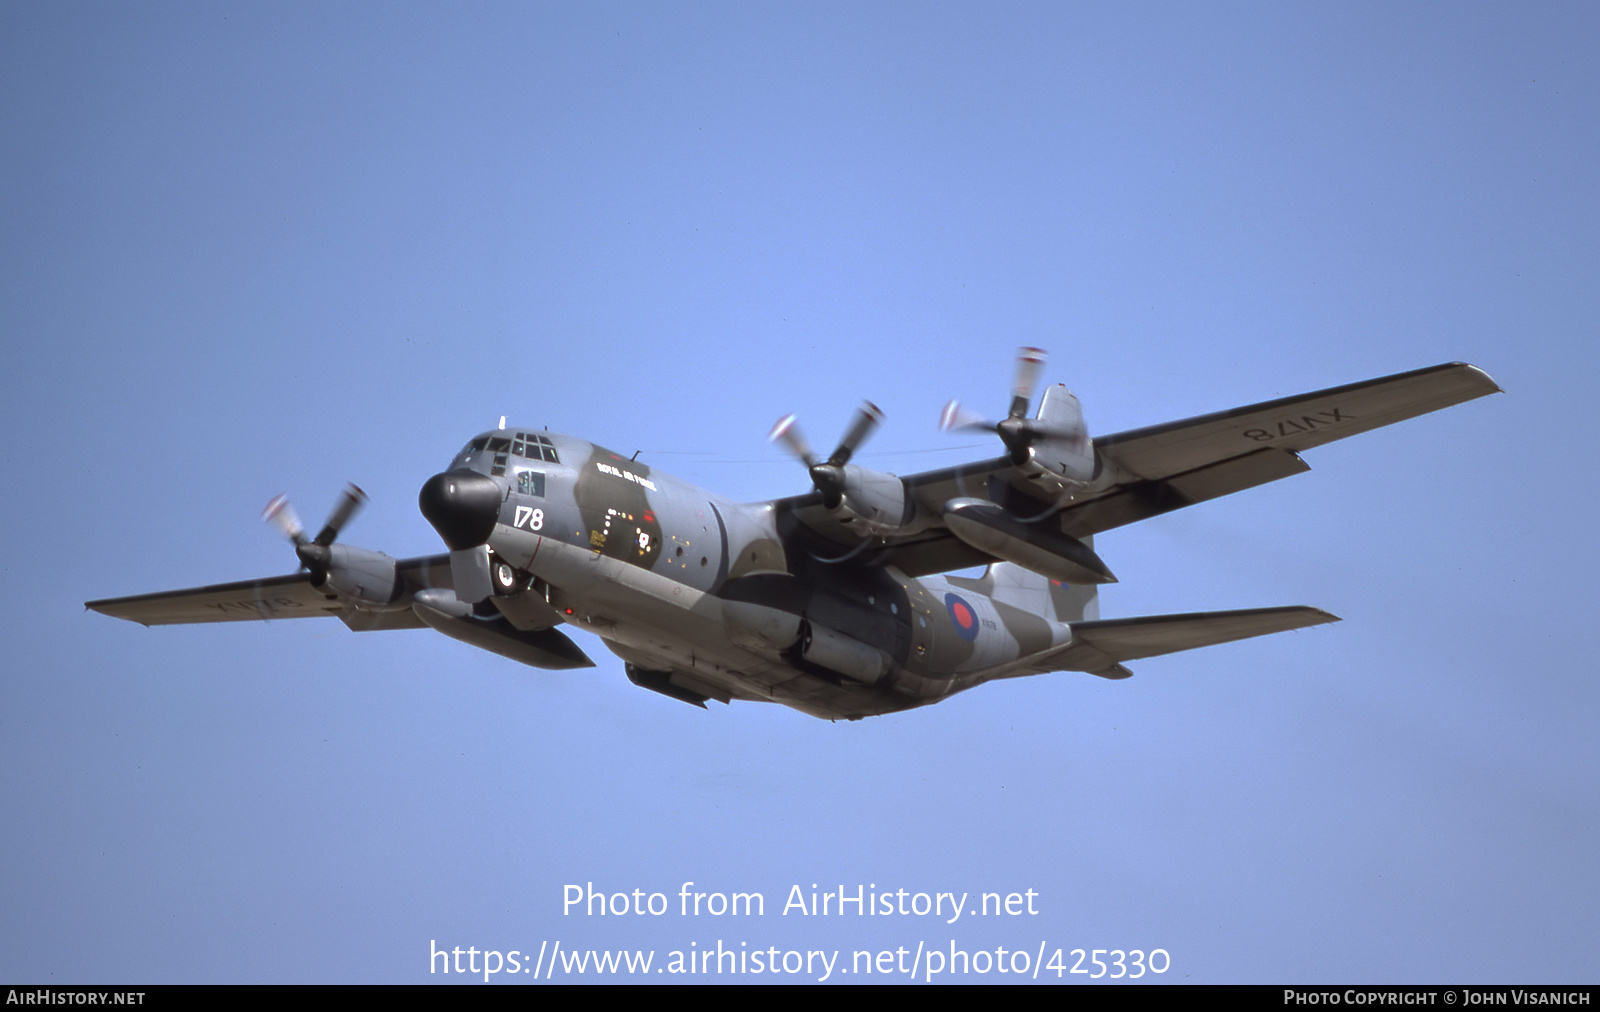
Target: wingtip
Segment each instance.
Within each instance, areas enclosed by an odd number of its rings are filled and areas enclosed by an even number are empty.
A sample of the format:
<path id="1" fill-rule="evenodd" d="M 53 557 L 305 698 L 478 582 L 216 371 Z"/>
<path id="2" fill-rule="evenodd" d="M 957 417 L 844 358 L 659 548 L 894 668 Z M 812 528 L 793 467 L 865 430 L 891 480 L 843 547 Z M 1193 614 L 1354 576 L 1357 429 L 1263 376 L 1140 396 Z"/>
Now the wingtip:
<path id="1" fill-rule="evenodd" d="M 1308 627 L 1317 625 L 1333 623 L 1343 621 L 1341 617 L 1319 608 L 1308 606 L 1300 606 L 1303 611 L 1315 616 L 1313 620 L 1307 623 Z"/>
<path id="2" fill-rule="evenodd" d="M 1484 385 L 1490 388 L 1484 391 L 1485 395 L 1493 393 L 1505 393 L 1504 389 L 1482 368 L 1470 363 L 1457 361 L 1449 364 L 1449 366 L 1464 370 L 1470 373 Z"/>

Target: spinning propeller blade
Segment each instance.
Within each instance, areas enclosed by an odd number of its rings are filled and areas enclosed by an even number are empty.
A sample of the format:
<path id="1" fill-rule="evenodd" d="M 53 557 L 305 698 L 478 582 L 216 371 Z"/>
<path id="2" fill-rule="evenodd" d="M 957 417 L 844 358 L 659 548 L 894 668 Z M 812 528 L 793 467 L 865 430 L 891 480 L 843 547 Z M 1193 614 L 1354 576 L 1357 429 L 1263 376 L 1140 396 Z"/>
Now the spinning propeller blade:
<path id="1" fill-rule="evenodd" d="M 782 442 L 789 452 L 808 466 L 814 466 L 819 462 L 798 426 L 796 414 L 790 414 L 777 422 L 769 434 L 769 442 Z"/>
<path id="2" fill-rule="evenodd" d="M 837 447 L 826 462 L 830 465 L 841 466 L 848 463 L 855 451 L 884 419 L 883 412 L 876 405 L 864 400 L 851 425 Z"/>
<path id="3" fill-rule="evenodd" d="M 336 538 L 343 527 L 366 502 L 368 498 L 362 489 L 350 482 L 344 489 L 338 502 L 331 513 L 324 527 L 314 539 L 315 543 L 324 546 L 330 545 Z"/>
<path id="4" fill-rule="evenodd" d="M 262 518 L 264 522 L 270 523 L 277 527 L 283 535 L 296 545 L 304 543 L 304 531 L 299 519 L 286 495 L 279 495 L 270 501 L 263 511 Z"/>
<path id="5" fill-rule="evenodd" d="M 1033 347 L 1024 347 L 1019 350 L 1017 366 L 1013 386 L 1013 394 L 1008 416 L 1012 419 L 1021 419 L 1026 417 L 1030 401 L 1045 359 L 1045 350 Z"/>

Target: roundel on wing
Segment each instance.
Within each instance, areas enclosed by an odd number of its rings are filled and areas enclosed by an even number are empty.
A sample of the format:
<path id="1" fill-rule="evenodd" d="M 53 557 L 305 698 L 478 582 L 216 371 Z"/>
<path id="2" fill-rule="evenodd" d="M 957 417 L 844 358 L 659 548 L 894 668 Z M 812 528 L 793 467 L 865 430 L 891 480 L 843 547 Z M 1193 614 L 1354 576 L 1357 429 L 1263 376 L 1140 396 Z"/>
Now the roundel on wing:
<path id="1" fill-rule="evenodd" d="M 976 639 L 979 629 L 979 621 L 973 608 L 957 594 L 947 592 L 945 599 L 948 614 L 957 633 L 964 640 L 970 642 Z"/>

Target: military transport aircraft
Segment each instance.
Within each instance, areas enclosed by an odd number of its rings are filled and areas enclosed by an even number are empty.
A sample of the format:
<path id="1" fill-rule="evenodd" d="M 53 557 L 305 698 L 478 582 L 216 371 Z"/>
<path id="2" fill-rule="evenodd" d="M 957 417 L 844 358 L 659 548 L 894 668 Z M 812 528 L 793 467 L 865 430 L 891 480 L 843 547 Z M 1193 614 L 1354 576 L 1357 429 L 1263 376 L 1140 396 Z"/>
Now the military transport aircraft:
<path id="1" fill-rule="evenodd" d="M 1500 388 L 1470 364 L 1448 364 L 1094 439 L 1089 438 L 1077 398 L 1062 385 L 1049 386 L 1029 416 L 1043 352 L 1024 348 L 1006 417 L 991 422 L 951 401 L 942 414 L 943 428 L 993 432 L 1006 451 L 1000 457 L 901 478 L 850 462 L 882 415 L 866 403 L 829 457 L 815 455 L 790 415 L 771 434 L 808 468 L 812 491 L 755 505 L 735 503 L 588 442 L 538 429 L 505 426 L 476 436 L 420 490 L 419 506 L 450 552 L 402 560 L 335 540 L 366 497 L 350 485 L 317 535 L 308 537 L 285 498 L 274 499 L 264 514 L 291 540 L 303 568 L 292 575 L 87 603 L 96 612 L 149 625 L 332 616 L 356 631 L 428 628 L 534 667 L 556 669 L 593 666 L 560 625 L 592 631 L 621 659 L 632 682 L 691 704 L 754 700 L 782 703 L 817 717 L 855 719 L 927 705 L 991 680 L 1064 670 L 1125 679 L 1128 661 L 1338 620 L 1315 607 L 1286 607 L 1113 619 L 1098 616 L 1097 586 L 1116 580 L 1091 543 L 1097 533 L 1305 471 L 1299 451 L 1485 395 Z M 986 564 L 980 578 L 936 575 Z"/>

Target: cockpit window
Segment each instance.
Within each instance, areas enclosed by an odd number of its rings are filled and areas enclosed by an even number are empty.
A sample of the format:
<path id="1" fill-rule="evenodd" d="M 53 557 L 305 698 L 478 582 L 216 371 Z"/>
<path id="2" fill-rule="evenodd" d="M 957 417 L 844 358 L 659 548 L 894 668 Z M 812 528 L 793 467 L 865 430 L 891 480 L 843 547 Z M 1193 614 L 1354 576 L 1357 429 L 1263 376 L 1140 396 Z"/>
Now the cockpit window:
<path id="1" fill-rule="evenodd" d="M 543 460 L 552 463 L 560 463 L 552 442 L 548 437 L 540 435 L 535 437 L 538 444 L 537 448 L 531 443 L 528 448 L 528 457 L 536 459 L 541 456 Z"/>
<path id="2" fill-rule="evenodd" d="M 537 434 L 518 432 L 510 448 L 512 454 L 532 460 L 541 460 L 552 463 L 560 463 L 552 442 L 549 437 Z"/>

